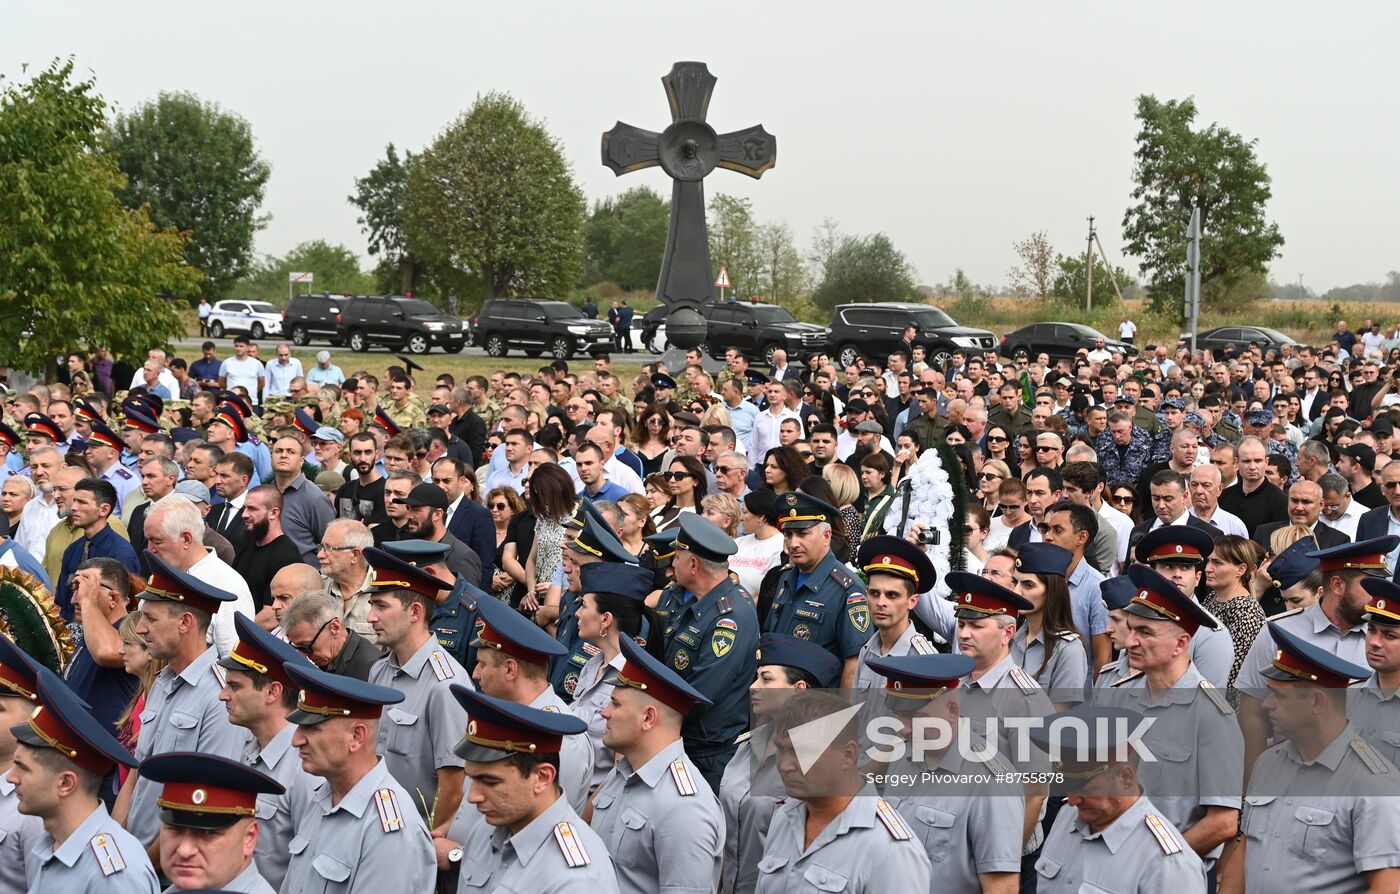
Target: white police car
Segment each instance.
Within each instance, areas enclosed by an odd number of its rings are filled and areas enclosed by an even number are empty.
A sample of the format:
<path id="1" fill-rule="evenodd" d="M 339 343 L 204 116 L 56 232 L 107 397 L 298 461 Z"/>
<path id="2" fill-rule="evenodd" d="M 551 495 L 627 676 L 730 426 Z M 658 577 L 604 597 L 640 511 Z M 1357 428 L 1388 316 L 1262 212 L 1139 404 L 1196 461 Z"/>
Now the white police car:
<path id="1" fill-rule="evenodd" d="M 260 339 L 267 335 L 280 335 L 282 331 L 282 312 L 271 303 L 245 300 L 223 300 L 214 304 L 208 319 L 208 332 L 211 337 L 220 338 L 227 334 L 246 334 L 255 339 Z"/>

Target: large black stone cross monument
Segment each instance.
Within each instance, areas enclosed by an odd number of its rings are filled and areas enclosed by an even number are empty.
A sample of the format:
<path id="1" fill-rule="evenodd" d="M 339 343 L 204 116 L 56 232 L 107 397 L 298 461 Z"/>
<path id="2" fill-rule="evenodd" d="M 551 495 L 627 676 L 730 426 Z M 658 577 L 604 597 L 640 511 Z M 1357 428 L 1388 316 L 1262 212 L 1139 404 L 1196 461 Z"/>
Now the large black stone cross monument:
<path id="1" fill-rule="evenodd" d="M 703 62 L 677 62 L 662 80 L 671 110 L 672 124 L 660 134 L 619 122 L 602 136 L 602 162 L 618 175 L 659 165 L 674 181 L 666 246 L 657 289 L 657 298 L 671 308 L 667 329 L 668 341 L 682 347 L 695 347 L 705 338 L 705 323 L 693 309 L 715 298 L 714 276 L 708 249 L 703 179 L 717 166 L 758 178 L 776 163 L 776 139 L 759 125 L 721 135 L 705 120 L 716 79 Z"/>

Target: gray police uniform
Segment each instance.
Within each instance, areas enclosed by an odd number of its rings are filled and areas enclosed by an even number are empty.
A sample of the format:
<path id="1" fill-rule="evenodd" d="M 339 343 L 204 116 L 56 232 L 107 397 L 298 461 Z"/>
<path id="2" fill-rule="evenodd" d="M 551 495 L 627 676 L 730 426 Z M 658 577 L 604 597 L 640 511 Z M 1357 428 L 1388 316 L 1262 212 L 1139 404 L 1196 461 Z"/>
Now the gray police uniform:
<path id="1" fill-rule="evenodd" d="M 563 735 L 559 759 L 560 763 L 558 780 L 568 802 L 576 812 L 586 805 L 591 786 L 594 757 L 586 734 Z M 568 715 L 572 713 L 569 707 L 552 688 L 546 685 L 544 690 L 528 706 L 548 712 Z"/>
<path id="2" fill-rule="evenodd" d="M 453 750 L 467 723 L 466 712 L 449 689 L 453 683 L 473 688 L 464 668 L 430 635 L 404 665 L 400 666 L 392 650 L 371 667 L 368 683 L 392 688 L 405 694 L 402 702 L 385 706 L 379 728 L 377 748 L 393 778 L 411 794 L 413 807 L 425 818 L 435 803 L 437 791 L 436 770 L 446 767 L 464 768 L 465 763 Z"/>
<path id="3" fill-rule="evenodd" d="M 591 824 L 613 857 L 621 891 L 627 894 L 673 894 L 713 892 L 718 884 L 724 837 L 723 819 L 718 802 L 678 739 L 660 751 L 642 767 L 634 768 L 622 757 L 596 794 Z"/>
<path id="4" fill-rule="evenodd" d="M 740 737 L 738 749 L 722 775 L 719 798 L 725 821 L 725 846 L 720 891 L 752 894 L 757 884 L 757 865 L 763 854 L 773 814 L 786 795 L 773 755 L 766 754 L 772 730 L 771 725 L 764 725 Z"/>
<path id="5" fill-rule="evenodd" d="M 1035 867 L 1038 893 L 1073 892 L 1077 894 L 1206 894 L 1206 874 L 1201 861 L 1181 835 L 1144 794 L 1109 826 L 1096 833 L 1079 819 L 1077 810 L 1068 804 L 1059 812 Z"/>
<path id="6" fill-rule="evenodd" d="M 599 651 L 589 657 L 583 668 L 579 671 L 573 702 L 567 707 L 573 715 L 585 721 L 589 727 L 586 733 L 593 760 L 589 788 L 601 785 L 616 761 L 614 752 L 602 743 L 606 720 L 600 712 L 609 705 L 614 686 L 605 682 L 609 671 L 620 671 L 625 664 L 625 659 L 619 651 L 610 664 L 604 664 L 603 652 Z"/>
<path id="7" fill-rule="evenodd" d="M 1271 623 L 1278 623 L 1287 631 L 1335 656 L 1362 667 L 1366 667 L 1365 651 L 1366 625 L 1356 626 L 1343 635 L 1328 619 L 1318 602 L 1310 606 L 1276 615 L 1269 619 Z M 1276 648 L 1269 626 L 1265 624 L 1261 628 L 1241 667 L 1234 688 L 1261 701 L 1267 694 L 1267 681 L 1262 672 L 1262 668 L 1271 666 L 1275 656 Z"/>
<path id="8" fill-rule="evenodd" d="M 1350 724 L 1314 759 L 1305 763 L 1290 740 L 1266 750 L 1255 763 L 1240 825 L 1246 840 L 1246 892 L 1262 894 L 1293 890 L 1336 894 L 1365 893 L 1370 888 L 1362 873 L 1400 865 L 1400 850 L 1395 841 L 1400 824 L 1400 772 L 1365 741 Z"/>
<path id="9" fill-rule="evenodd" d="M 1026 803 L 1019 788 L 998 795 L 997 786 L 951 781 L 948 794 L 892 794 L 885 799 L 899 811 L 929 856 L 933 869 L 931 892 L 954 894 L 981 894 L 980 873 L 1016 873 L 1020 872 Z M 920 777 L 925 773 L 973 775 L 1007 771 L 1007 765 L 1001 761 L 973 764 L 964 759 L 951 747 L 934 767 L 903 760 L 891 766 L 891 774 L 907 773 L 920 780 L 911 790 L 934 791 L 940 783 Z"/>
<path id="10" fill-rule="evenodd" d="M 338 802 L 332 806 L 330 784 L 323 781 L 313 792 L 313 801 L 295 823 L 296 834 L 288 845 L 291 857 L 281 894 L 383 894 L 387 892 L 427 892 L 433 890 L 436 862 L 435 851 L 427 828 L 419 812 L 410 806 L 411 796 L 390 774 L 383 759 Z"/>
<path id="11" fill-rule="evenodd" d="M 592 829 L 581 820 L 562 795 L 548 808 L 514 835 L 506 827 L 493 827 L 483 822 L 475 825 L 463 847 L 463 856 L 457 891 L 461 894 L 564 894 L 568 892 L 588 892 L 592 894 L 617 894 L 619 887 L 611 859 L 602 841 Z"/>
<path id="12" fill-rule="evenodd" d="M 799 892 L 874 892 L 931 890 L 931 864 L 928 856 L 903 817 L 886 801 L 868 792 L 853 798 L 846 808 L 820 832 L 810 846 L 804 846 L 807 814 L 805 801 L 787 800 L 774 814 L 763 858 L 759 862 L 758 894 L 795 894 Z"/>
<path id="13" fill-rule="evenodd" d="M 1016 631 L 1010 644 L 1011 659 L 1037 681 L 1055 703 L 1077 704 L 1085 700 L 1084 682 L 1088 677 L 1087 659 L 1080 636 L 1072 631 L 1061 632 L 1053 654 L 1046 663 L 1045 631 L 1043 630 L 1033 639 L 1028 639 L 1026 626 L 1022 625 Z"/>
<path id="14" fill-rule="evenodd" d="M 18 894 L 27 890 L 27 879 L 32 873 L 35 860 L 32 851 L 35 843 L 44 832 L 40 817 L 20 814 L 14 785 L 8 780 L 8 774 L 0 774 L 0 894 Z"/>
<path id="15" fill-rule="evenodd" d="M 298 727 L 288 724 L 264 748 L 260 748 L 256 740 L 251 738 L 245 747 L 242 758 L 244 764 L 271 776 L 287 790 L 281 795 L 262 793 L 257 796 L 256 812 L 259 828 L 255 859 L 258 871 L 275 890 L 284 880 L 290 855 L 287 849 L 294 832 L 294 819 L 309 805 L 313 791 L 321 780 L 303 771 L 298 751 L 290 743 Z"/>
<path id="16" fill-rule="evenodd" d="M 140 484 L 140 480 L 136 473 L 120 463 L 115 463 L 99 477 L 113 486 L 117 493 L 117 500 L 119 507 L 129 492 L 138 488 Z"/>
<path id="17" fill-rule="evenodd" d="M 101 803 L 60 846 L 46 831 L 41 834 L 32 851 L 36 863 L 28 890 L 34 894 L 71 894 L 100 891 L 106 894 L 154 894 L 159 890 L 156 875 L 143 846 L 112 819 Z"/>
<path id="18" fill-rule="evenodd" d="M 866 661 L 871 658 L 904 657 L 911 654 L 924 655 L 937 653 L 937 649 L 930 641 L 919 633 L 911 622 L 888 652 L 882 653 L 879 633 L 873 634 L 861 649 L 857 661 L 857 670 L 853 689 L 860 691 L 885 687 L 885 677 L 869 667 Z"/>
<path id="19" fill-rule="evenodd" d="M 1400 766 L 1400 693 L 1393 691 L 1387 694 L 1379 686 L 1376 675 L 1372 675 L 1364 682 L 1349 689 L 1348 718 L 1364 739 L 1393 764 Z"/>
<path id="20" fill-rule="evenodd" d="M 1232 635 L 1222 622 L 1216 630 L 1202 626 L 1191 639 L 1191 660 L 1202 676 L 1218 689 L 1227 690 L 1234 660 L 1234 647 Z"/>
<path id="21" fill-rule="evenodd" d="M 226 892 L 236 892 L 236 894 L 277 894 L 276 889 L 260 874 L 256 860 L 229 882 L 220 886 L 219 890 Z M 166 889 L 165 894 L 177 894 L 178 889 L 173 885 Z"/>
<path id="22" fill-rule="evenodd" d="M 1240 808 L 1244 775 L 1244 741 L 1235 713 L 1223 691 L 1212 686 L 1192 664 L 1174 686 L 1152 702 L 1144 675 L 1139 672 L 1118 684 L 1097 700 L 1135 711 L 1154 721 L 1142 738 L 1157 760 L 1141 762 L 1137 777 L 1159 811 L 1182 834 L 1206 815 L 1206 807 Z M 1222 847 L 1218 847 L 1206 856 L 1207 869 L 1214 863 Z"/>
<path id="23" fill-rule="evenodd" d="M 1125 648 L 1116 659 L 1100 668 L 1094 684 L 1095 689 L 1108 688 L 1126 679 L 1136 673 L 1130 668 L 1127 652 Z"/>
<path id="24" fill-rule="evenodd" d="M 226 708 L 219 698 L 223 683 L 223 671 L 217 665 L 218 653 L 212 645 L 178 675 L 169 666 L 162 670 L 153 684 L 145 709 L 140 715 L 142 732 L 134 755 L 141 762 L 153 755 L 174 752 L 192 752 L 241 760 L 248 732 L 229 723 Z M 162 785 L 138 776 L 132 795 L 126 829 L 146 846 L 155 841 L 159 830 L 158 808 L 155 802 Z"/>
<path id="25" fill-rule="evenodd" d="M 764 624 L 764 631 L 786 634 L 818 644 L 843 660 L 857 655 L 870 635 L 870 619 L 864 584 L 829 551 L 799 586 L 797 582 L 801 572 L 796 566 L 791 566 L 779 576 L 775 598 Z"/>

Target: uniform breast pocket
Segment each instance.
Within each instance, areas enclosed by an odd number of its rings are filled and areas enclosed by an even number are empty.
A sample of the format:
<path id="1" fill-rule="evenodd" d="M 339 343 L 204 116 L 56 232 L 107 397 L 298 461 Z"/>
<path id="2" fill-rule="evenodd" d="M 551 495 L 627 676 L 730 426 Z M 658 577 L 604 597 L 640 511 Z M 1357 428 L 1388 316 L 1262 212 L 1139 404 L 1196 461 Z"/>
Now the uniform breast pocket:
<path id="1" fill-rule="evenodd" d="M 387 712 L 390 722 L 386 746 L 389 751 L 401 755 L 406 755 L 411 753 L 417 738 L 419 715 L 404 711 L 398 708 L 390 708 Z"/>
<path id="2" fill-rule="evenodd" d="M 278 804 L 276 800 L 269 798 L 260 798 L 255 805 L 256 817 L 260 822 L 265 823 L 275 819 L 280 812 Z M 266 831 L 262 831 L 263 835 L 270 834 Z"/>
<path id="3" fill-rule="evenodd" d="M 1400 759 L 1400 732 L 1394 731 L 1384 731 L 1379 736 L 1381 749 L 1385 757 L 1393 763 Z"/>
<path id="4" fill-rule="evenodd" d="M 351 873 L 351 866 L 330 854 L 320 853 L 313 860 L 313 867 L 317 876 L 324 880 L 327 887 L 343 885 L 349 880 Z"/>
<path id="5" fill-rule="evenodd" d="M 818 865 L 814 865 L 807 868 L 803 873 L 803 881 L 813 890 L 823 892 L 839 892 L 849 890 L 849 878 L 844 874 L 828 867 Z"/>
<path id="6" fill-rule="evenodd" d="M 916 809 L 917 830 L 933 861 L 939 862 L 947 858 L 947 851 L 957 819 L 956 815 L 947 811 L 930 806 L 921 806 Z"/>
<path id="7" fill-rule="evenodd" d="M 650 849 L 650 833 L 648 816 L 632 807 L 626 807 L 620 819 L 623 831 L 618 846 L 618 852 L 615 856 L 618 861 L 624 865 L 633 868 L 646 865 L 654 859 Z"/>
<path id="8" fill-rule="evenodd" d="M 172 712 L 169 723 L 171 731 L 170 748 L 163 748 L 162 751 L 196 751 L 199 722 L 198 718 L 194 715 L 182 712 Z"/>
<path id="9" fill-rule="evenodd" d="M 1249 840 L 1261 840 L 1267 835 L 1273 803 L 1277 800 L 1274 796 L 1252 795 L 1246 795 L 1241 823 L 1242 831 Z"/>
<path id="10" fill-rule="evenodd" d="M 1300 857 L 1311 862 L 1323 862 L 1332 854 L 1343 852 L 1351 843 L 1343 828 L 1343 823 L 1336 813 L 1330 809 L 1303 804 L 1294 811 L 1294 819 L 1302 831 L 1301 836 L 1294 835 L 1294 845 L 1291 849 Z"/>
<path id="11" fill-rule="evenodd" d="M 1037 861 L 1035 865 L 1035 870 L 1039 876 L 1048 879 L 1054 879 L 1059 873 L 1061 869 L 1061 865 L 1055 860 L 1042 852 L 1042 856 Z"/>
<path id="12" fill-rule="evenodd" d="M 309 838 L 298 835 L 292 838 L 288 844 L 288 852 L 294 856 L 299 856 L 305 851 L 309 843 Z"/>
<path id="13" fill-rule="evenodd" d="M 491 878 L 490 868 L 484 864 L 468 857 L 462 861 L 460 879 L 462 890 L 476 892 L 485 891 L 485 887 Z"/>

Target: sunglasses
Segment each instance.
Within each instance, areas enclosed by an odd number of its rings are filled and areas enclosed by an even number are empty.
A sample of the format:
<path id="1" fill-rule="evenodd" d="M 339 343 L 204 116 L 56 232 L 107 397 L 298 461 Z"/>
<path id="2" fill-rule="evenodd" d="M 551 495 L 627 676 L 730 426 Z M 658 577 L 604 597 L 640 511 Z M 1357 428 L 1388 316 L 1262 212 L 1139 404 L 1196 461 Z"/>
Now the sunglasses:
<path id="1" fill-rule="evenodd" d="M 994 472 L 983 472 L 978 475 L 979 480 L 998 480 L 1004 477 Z"/>
<path id="2" fill-rule="evenodd" d="M 1009 439 L 1003 436 L 996 436 L 990 435 L 985 439 L 990 443 L 1006 443 Z"/>
<path id="3" fill-rule="evenodd" d="M 680 480 L 692 477 L 692 473 L 686 472 L 675 472 L 670 471 L 661 473 L 662 478 L 673 481 Z"/>
<path id="4" fill-rule="evenodd" d="M 1135 497 L 1132 495 L 1123 495 L 1119 494 L 1113 496 L 1112 499 L 1113 503 L 1125 504 L 1135 503 Z"/>
<path id="5" fill-rule="evenodd" d="M 1036 452 L 1047 452 L 1052 451 L 1060 449 L 1052 445 L 1038 445 L 1034 448 Z"/>
<path id="6" fill-rule="evenodd" d="M 717 466 L 716 471 L 721 474 L 727 474 L 740 473 L 745 471 L 744 467 L 734 466 L 727 467 L 721 466 Z"/>
<path id="7" fill-rule="evenodd" d="M 496 511 L 506 511 L 510 508 L 508 504 L 503 502 L 498 503 L 493 503 L 490 507 L 491 510 Z"/>
<path id="8" fill-rule="evenodd" d="M 310 654 L 314 648 L 319 637 L 332 622 L 339 620 L 335 616 L 323 623 L 311 640 L 303 644 L 289 644 L 297 651 L 303 654 Z"/>

